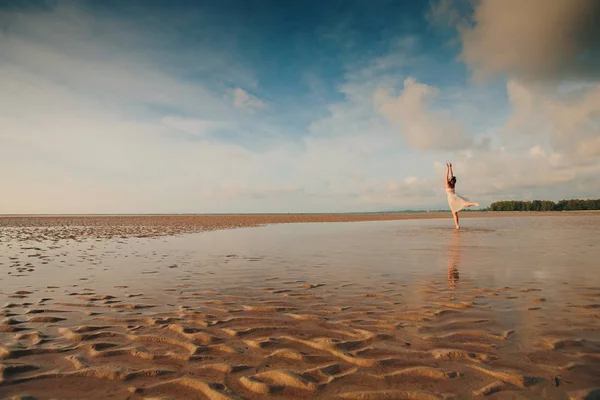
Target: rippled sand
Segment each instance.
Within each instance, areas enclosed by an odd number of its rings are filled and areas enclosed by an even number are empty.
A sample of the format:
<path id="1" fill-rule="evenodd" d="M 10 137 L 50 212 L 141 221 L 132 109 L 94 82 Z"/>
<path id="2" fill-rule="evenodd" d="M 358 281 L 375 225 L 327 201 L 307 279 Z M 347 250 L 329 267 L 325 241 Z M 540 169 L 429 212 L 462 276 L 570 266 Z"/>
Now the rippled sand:
<path id="1" fill-rule="evenodd" d="M 425 219 L 452 218 L 450 213 L 431 212 L 427 213 L 373 214 L 243 214 L 221 215 L 155 215 L 85 216 L 0 216 L 0 228 L 7 228 L 0 233 L 0 237 L 21 240 L 43 240 L 99 238 L 153 237 L 210 231 L 214 230 L 261 226 L 269 224 L 294 223 L 355 222 Z M 461 218 L 502 217 L 560 216 L 566 214 L 551 212 L 513 213 L 508 212 L 461 212 Z M 598 214 L 591 211 L 585 214 L 593 215 Z"/>
<path id="2" fill-rule="evenodd" d="M 274 398 L 406 399 L 490 398 L 497 399 L 582 399 L 598 397 L 600 378 L 600 277 L 598 273 L 600 217 L 588 215 L 563 217 L 470 219 L 462 232 L 454 232 L 451 220 L 380 221 L 357 224 L 296 224 L 190 234 L 177 237 L 119 237 L 133 225 L 117 226 L 118 235 L 106 235 L 111 225 L 60 228 L 54 237 L 51 227 L 21 225 L 3 229 L 0 238 L 0 300 L 4 301 L 0 331 L 0 398 L 28 396 L 39 399 L 169 399 L 251 399 Z"/>

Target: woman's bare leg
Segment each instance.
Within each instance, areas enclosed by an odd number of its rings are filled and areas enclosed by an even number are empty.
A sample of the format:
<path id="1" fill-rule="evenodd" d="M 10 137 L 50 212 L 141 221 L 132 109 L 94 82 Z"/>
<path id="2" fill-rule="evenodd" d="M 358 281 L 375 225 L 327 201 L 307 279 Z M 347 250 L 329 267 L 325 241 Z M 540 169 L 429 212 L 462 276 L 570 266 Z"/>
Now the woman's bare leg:
<path id="1" fill-rule="evenodd" d="M 473 202 L 469 202 L 464 206 L 466 207 L 479 206 L 479 203 Z"/>
<path id="2" fill-rule="evenodd" d="M 456 229 L 460 229 L 459 223 L 458 212 L 454 212 L 453 215 L 456 227 Z"/>

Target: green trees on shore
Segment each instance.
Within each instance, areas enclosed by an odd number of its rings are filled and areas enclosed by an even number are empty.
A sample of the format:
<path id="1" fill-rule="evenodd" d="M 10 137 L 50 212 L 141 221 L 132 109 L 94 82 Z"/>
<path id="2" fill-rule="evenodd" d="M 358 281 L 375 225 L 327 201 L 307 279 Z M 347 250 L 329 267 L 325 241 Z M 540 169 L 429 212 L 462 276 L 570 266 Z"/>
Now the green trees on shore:
<path id="1" fill-rule="evenodd" d="M 492 203 L 489 208 L 490 211 L 560 211 L 583 210 L 600 210 L 600 199 L 589 199 L 585 200 L 577 199 L 572 199 L 570 200 L 561 200 L 556 203 L 552 201 L 544 200 L 522 201 L 500 201 Z"/>

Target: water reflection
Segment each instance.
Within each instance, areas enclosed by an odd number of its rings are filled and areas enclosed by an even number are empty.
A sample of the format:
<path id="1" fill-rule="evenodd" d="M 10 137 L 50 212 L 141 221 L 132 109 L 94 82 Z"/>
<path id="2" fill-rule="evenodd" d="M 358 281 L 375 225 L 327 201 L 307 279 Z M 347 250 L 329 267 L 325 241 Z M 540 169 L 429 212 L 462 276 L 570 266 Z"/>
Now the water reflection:
<path id="1" fill-rule="evenodd" d="M 448 269 L 447 274 L 448 284 L 450 288 L 454 289 L 457 287 L 459 279 L 459 266 L 461 258 L 462 247 L 461 246 L 461 231 L 454 231 L 452 235 L 448 249 Z"/>

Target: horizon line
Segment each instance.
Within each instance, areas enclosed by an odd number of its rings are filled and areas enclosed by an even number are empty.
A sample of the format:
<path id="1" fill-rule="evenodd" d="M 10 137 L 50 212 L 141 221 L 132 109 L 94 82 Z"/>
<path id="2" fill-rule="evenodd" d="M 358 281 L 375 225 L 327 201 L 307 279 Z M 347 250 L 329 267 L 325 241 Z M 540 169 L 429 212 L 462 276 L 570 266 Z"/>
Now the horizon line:
<path id="1" fill-rule="evenodd" d="M 270 215 L 327 215 L 360 214 L 390 214 L 413 213 L 448 212 L 451 210 L 436 209 L 430 210 L 409 210 L 374 211 L 327 212 L 230 212 L 208 213 L 14 213 L 0 214 L 0 217 L 21 216 L 145 216 L 143 215 L 154 216 L 186 215 L 190 216 L 197 215 Z M 477 211 L 487 211 L 488 208 L 476 210 L 469 210 L 470 212 Z"/>

